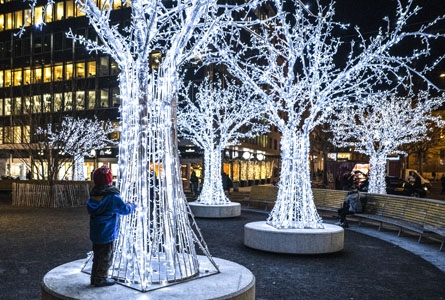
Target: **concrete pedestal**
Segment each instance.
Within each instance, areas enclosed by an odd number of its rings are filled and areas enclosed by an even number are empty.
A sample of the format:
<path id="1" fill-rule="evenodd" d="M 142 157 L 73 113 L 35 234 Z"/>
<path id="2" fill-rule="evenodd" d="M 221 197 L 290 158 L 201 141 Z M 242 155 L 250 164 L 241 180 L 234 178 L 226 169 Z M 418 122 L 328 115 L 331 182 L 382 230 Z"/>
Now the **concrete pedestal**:
<path id="1" fill-rule="evenodd" d="M 85 261 L 84 259 L 71 262 L 57 267 L 48 272 L 44 277 L 42 283 L 42 300 L 57 299 L 93 299 L 97 300 L 124 299 L 152 300 L 157 299 L 180 299 L 184 300 L 191 299 L 195 300 L 204 299 L 220 299 L 255 300 L 255 277 L 248 269 L 236 263 L 221 259 L 213 258 L 221 272 L 214 275 L 203 277 L 157 289 L 147 292 L 143 292 L 126 287 L 119 284 L 106 287 L 94 287 L 90 285 L 90 276 L 80 271 Z M 206 256 L 198 256 L 200 265 L 210 264 Z"/>
<path id="2" fill-rule="evenodd" d="M 277 229 L 269 225 L 264 221 L 247 223 L 244 227 L 244 244 L 248 247 L 260 250 L 277 253 L 300 254 L 321 254 L 341 251 L 344 246 L 344 229 L 339 226 L 328 224 L 322 224 L 326 227 L 323 229 Z"/>
<path id="3" fill-rule="evenodd" d="M 210 205 L 202 204 L 195 202 L 188 202 L 189 205 L 194 216 L 200 218 L 226 218 L 239 217 L 241 214 L 241 204 L 236 202 L 230 202 L 226 204 L 216 205 Z"/>

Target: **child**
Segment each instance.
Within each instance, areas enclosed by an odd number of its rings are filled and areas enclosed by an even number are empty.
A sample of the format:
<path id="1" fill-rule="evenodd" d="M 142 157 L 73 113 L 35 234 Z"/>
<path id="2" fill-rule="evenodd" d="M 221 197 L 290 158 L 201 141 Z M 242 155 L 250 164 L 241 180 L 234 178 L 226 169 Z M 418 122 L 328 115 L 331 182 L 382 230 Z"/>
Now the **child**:
<path id="1" fill-rule="evenodd" d="M 111 265 L 113 250 L 113 243 L 116 239 L 118 235 L 118 223 L 119 215 L 128 215 L 134 211 L 135 205 L 131 203 L 125 203 L 120 196 L 119 190 L 112 185 L 112 174 L 110 169 L 105 165 L 93 171 L 93 180 L 95 185 L 91 191 L 90 197 L 87 201 L 87 208 L 90 215 L 90 239 L 93 244 L 93 262 L 91 274 L 91 284 L 97 287 L 108 286 L 115 284 L 113 279 L 108 278 L 108 271 Z"/>

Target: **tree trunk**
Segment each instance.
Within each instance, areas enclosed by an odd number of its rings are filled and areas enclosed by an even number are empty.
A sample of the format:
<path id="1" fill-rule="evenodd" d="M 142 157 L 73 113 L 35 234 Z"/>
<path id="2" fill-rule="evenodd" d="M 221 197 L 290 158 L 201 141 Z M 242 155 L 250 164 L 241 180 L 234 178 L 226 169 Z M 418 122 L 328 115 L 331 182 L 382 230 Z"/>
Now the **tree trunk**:
<path id="1" fill-rule="evenodd" d="M 137 204 L 137 211 L 128 216 L 121 217 L 120 228 L 120 235 L 116 243 L 113 266 L 113 277 L 139 286 L 140 290 L 147 291 L 153 283 L 178 281 L 194 276 L 199 272 L 197 260 L 185 197 L 183 191 L 177 147 L 175 108 L 175 99 L 171 89 L 176 74 L 163 73 L 163 78 L 147 77 L 146 71 L 149 65 L 130 66 L 122 71 L 120 79 L 121 101 L 121 138 L 119 146 L 120 186 L 123 200 Z M 157 180 L 152 180 L 150 170 L 156 171 Z M 158 80 L 158 89 L 153 88 L 157 85 L 154 80 Z"/>
<path id="2" fill-rule="evenodd" d="M 197 202 L 201 204 L 214 205 L 223 205 L 231 202 L 228 198 L 227 198 L 223 189 L 222 180 L 222 168 L 221 170 L 222 162 L 222 152 L 219 147 L 210 150 L 206 150 L 204 156 L 204 164 L 205 168 L 204 177 L 204 182 L 201 193 L 197 201 Z"/>
<path id="3" fill-rule="evenodd" d="M 370 156 L 370 162 L 369 181 L 369 185 L 368 192 L 376 194 L 386 194 L 386 179 L 385 181 L 386 173 L 386 163 L 387 153 L 379 153 L 374 155 Z"/>
<path id="4" fill-rule="evenodd" d="M 291 130 L 283 131 L 281 153 L 282 159 L 280 180 L 278 188 L 279 188 L 276 203 L 267 220 L 267 224 L 277 228 L 325 228 L 314 204 L 310 178 L 309 161 L 309 135 L 304 133 L 295 132 Z"/>

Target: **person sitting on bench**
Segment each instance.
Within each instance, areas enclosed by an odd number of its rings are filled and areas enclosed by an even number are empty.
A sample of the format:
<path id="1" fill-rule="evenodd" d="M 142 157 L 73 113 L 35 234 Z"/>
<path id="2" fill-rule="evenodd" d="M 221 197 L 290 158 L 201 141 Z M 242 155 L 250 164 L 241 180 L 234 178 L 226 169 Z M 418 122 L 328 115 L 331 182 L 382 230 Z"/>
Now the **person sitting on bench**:
<path id="1" fill-rule="evenodd" d="M 345 199 L 342 206 L 338 211 L 338 216 L 339 220 L 340 221 L 335 224 L 346 228 L 348 227 L 348 223 L 346 219 L 346 215 L 351 214 L 362 211 L 362 207 L 359 193 L 358 189 L 355 185 L 350 192 L 349 191 L 345 198 Z"/>

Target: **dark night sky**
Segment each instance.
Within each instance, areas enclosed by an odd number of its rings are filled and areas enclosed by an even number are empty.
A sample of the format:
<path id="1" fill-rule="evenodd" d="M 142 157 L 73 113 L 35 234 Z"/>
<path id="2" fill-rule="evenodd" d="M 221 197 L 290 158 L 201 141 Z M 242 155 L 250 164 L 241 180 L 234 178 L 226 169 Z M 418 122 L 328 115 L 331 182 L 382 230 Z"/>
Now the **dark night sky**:
<path id="1" fill-rule="evenodd" d="M 382 26 L 386 27 L 386 23 L 382 20 L 384 16 L 388 16 L 391 21 L 395 21 L 395 16 L 397 0 L 337 0 L 335 7 L 336 9 L 335 20 L 345 24 L 350 24 L 350 29 L 345 31 L 340 32 L 344 40 L 352 39 L 356 37 L 356 33 L 352 30 L 356 25 L 360 27 L 360 32 L 367 38 L 376 34 L 378 28 Z M 407 30 L 414 30 L 423 24 L 436 18 L 441 15 L 445 15 L 445 0 L 416 0 L 413 4 L 423 8 L 418 14 L 410 20 Z M 432 42 L 431 52 L 432 54 L 429 59 L 433 59 L 441 55 L 445 54 L 445 37 Z M 443 61 L 437 69 L 428 76 L 432 80 L 441 88 L 445 89 L 445 78 L 439 78 L 440 73 L 445 73 L 445 61 Z M 433 28 L 433 32 L 440 33 L 445 35 L 445 19 Z M 405 43 L 400 50 L 401 51 L 416 47 L 415 44 Z M 302 0 L 302 2 L 310 6 L 311 0 Z M 329 3 L 329 0 L 319 0 L 323 4 Z M 406 4 L 408 0 L 401 0 L 402 4 Z"/>

